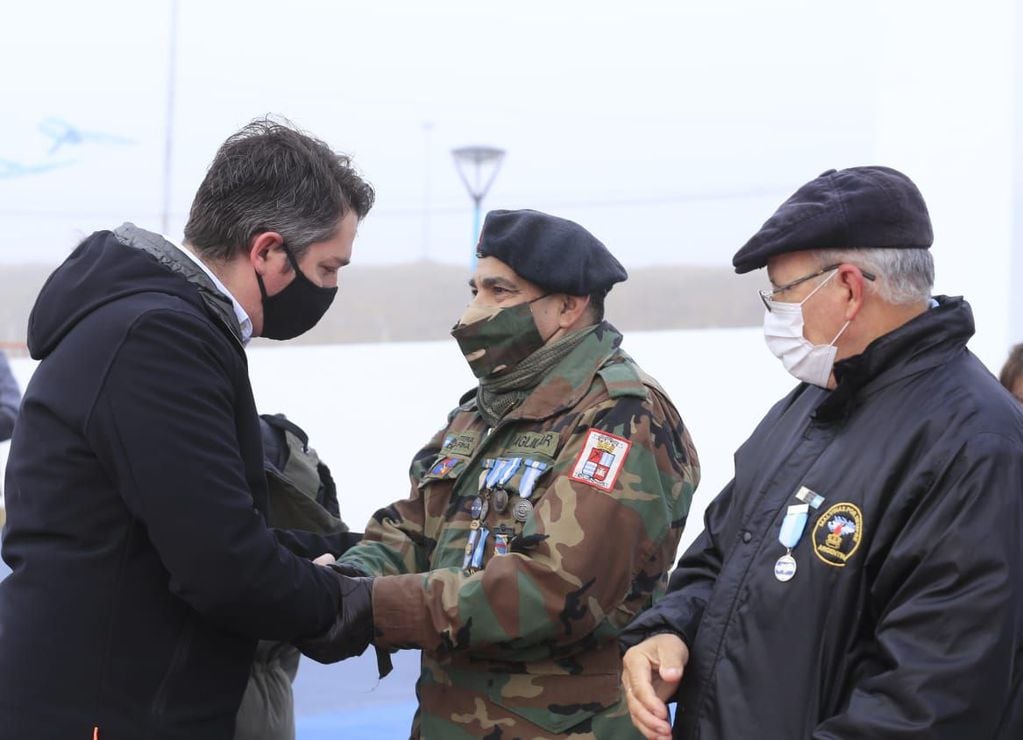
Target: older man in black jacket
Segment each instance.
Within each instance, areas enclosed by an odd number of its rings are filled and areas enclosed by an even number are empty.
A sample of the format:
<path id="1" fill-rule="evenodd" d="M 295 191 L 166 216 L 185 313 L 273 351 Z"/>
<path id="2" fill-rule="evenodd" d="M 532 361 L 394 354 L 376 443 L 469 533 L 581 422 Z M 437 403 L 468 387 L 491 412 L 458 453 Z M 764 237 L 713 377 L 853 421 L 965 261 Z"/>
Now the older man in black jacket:
<path id="1" fill-rule="evenodd" d="M 801 384 L 775 405 L 735 456 L 735 478 L 707 509 L 705 530 L 681 559 L 665 598 L 635 620 L 625 633 L 624 678 L 633 720 L 647 738 L 670 737 L 665 701 L 677 698 L 676 738 L 1023 738 L 1023 661 L 1023 413 L 965 345 L 975 329 L 969 305 L 962 298 L 932 297 L 931 227 L 923 198 L 908 177 L 885 167 L 863 167 L 825 173 L 796 192 L 733 258 L 739 274 L 766 266 L 772 289 L 763 291 L 766 343 Z"/>
<path id="2" fill-rule="evenodd" d="M 193 202 L 183 246 L 129 224 L 89 236 L 44 285 L 30 318 L 28 345 L 39 364 L 26 390 L 7 471 L 8 522 L 2 554 L 14 571 L 0 586 L 0 728 L 4 738 L 230 739 L 258 638 L 285 640 L 313 637 L 333 627 L 359 599 L 359 583 L 309 561 L 326 548 L 337 554 L 346 544 L 269 530 L 266 525 L 267 496 L 260 428 L 242 349 L 251 335 L 287 340 L 316 324 L 335 296 L 338 270 L 349 262 L 357 225 L 373 203 L 373 191 L 354 171 L 347 157 L 287 126 L 265 121 L 248 126 L 223 144 Z"/>

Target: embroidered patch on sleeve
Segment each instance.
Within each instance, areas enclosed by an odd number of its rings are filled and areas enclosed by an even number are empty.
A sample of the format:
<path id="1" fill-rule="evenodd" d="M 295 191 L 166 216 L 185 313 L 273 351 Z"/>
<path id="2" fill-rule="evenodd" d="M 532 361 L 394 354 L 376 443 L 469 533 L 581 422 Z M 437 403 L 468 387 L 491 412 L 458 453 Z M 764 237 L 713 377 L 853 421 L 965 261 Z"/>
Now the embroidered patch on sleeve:
<path id="1" fill-rule="evenodd" d="M 587 436 L 581 452 L 573 468 L 570 479 L 584 483 L 605 491 L 612 490 L 631 446 L 631 442 L 623 438 L 591 428 Z"/>

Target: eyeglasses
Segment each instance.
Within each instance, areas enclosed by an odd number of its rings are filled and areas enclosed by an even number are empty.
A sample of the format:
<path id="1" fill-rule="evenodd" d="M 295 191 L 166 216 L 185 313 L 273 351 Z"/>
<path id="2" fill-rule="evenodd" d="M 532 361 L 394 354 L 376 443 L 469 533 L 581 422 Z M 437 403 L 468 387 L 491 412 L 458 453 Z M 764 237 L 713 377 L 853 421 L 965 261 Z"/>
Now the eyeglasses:
<path id="1" fill-rule="evenodd" d="M 771 313 L 772 309 L 773 297 L 778 294 L 785 292 L 803 283 L 832 271 L 840 267 L 842 263 L 836 263 L 823 268 L 816 272 L 799 278 L 787 284 L 772 290 L 758 290 L 759 295 L 767 311 Z M 860 271 L 864 278 L 871 281 L 876 280 L 876 275 L 861 269 Z"/>

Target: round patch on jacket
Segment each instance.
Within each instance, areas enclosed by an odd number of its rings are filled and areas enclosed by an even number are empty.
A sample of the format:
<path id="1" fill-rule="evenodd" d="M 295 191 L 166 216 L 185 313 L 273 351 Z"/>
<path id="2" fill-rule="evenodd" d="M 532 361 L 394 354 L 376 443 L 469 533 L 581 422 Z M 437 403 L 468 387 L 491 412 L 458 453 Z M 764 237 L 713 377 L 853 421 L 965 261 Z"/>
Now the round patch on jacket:
<path id="1" fill-rule="evenodd" d="M 850 503 L 837 503 L 824 512 L 817 521 L 814 531 L 814 551 L 819 559 L 831 566 L 843 567 L 858 549 L 862 536 L 862 513 L 858 507 Z"/>

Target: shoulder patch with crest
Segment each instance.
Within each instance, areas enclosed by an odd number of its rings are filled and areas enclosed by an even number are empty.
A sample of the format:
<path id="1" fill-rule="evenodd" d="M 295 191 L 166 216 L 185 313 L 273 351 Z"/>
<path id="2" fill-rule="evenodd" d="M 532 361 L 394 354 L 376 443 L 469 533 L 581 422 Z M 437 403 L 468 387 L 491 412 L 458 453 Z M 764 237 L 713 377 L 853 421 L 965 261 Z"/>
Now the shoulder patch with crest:
<path id="1" fill-rule="evenodd" d="M 632 444 L 629 440 L 592 428 L 588 433 L 579 456 L 569 478 L 608 492 L 612 490 Z"/>

